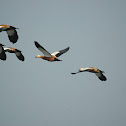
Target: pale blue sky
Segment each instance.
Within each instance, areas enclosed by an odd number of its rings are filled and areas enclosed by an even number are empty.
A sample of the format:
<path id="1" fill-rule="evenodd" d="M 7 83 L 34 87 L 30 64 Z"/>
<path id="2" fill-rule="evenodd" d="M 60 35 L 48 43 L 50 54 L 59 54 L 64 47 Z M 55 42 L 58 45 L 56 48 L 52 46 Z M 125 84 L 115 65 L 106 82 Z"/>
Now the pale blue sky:
<path id="1" fill-rule="evenodd" d="M 9 42 L 6 32 L 0 32 L 0 42 L 8 47 L 13 47 L 21 50 L 25 58 L 24 62 L 18 60 L 15 55 L 7 53 L 7 61 L 0 61 L 1 70 L 0 95 L 0 126 L 126 126 L 126 82 L 125 78 L 126 50 L 126 0 L 26 0 L 1 0 L 0 15 L 1 15 L 0 24 L 8 24 L 20 28 L 18 30 L 19 39 L 17 43 L 13 44 Z M 60 50 L 70 46 L 70 50 L 59 58 L 63 62 L 48 62 L 44 60 L 35 58 L 35 56 L 39 54 L 44 55 L 34 46 L 34 41 L 37 41 L 51 53 L 52 52 Z M 82 73 L 74 76 L 69 73 L 75 72 L 82 67 L 90 67 L 90 66 L 98 68 L 104 71 L 107 78 L 106 82 L 100 81 L 94 74 L 88 73 Z"/>

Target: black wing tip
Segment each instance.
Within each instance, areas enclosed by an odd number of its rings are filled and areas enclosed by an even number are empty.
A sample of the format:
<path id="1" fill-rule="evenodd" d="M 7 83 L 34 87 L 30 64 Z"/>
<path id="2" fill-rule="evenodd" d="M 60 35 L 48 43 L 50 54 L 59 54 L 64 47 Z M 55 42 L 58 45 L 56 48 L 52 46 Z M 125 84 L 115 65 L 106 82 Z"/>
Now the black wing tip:
<path id="1" fill-rule="evenodd" d="M 9 36 L 8 34 L 8 37 L 11 43 L 12 41 L 13 44 L 17 42 L 19 37 L 17 36 L 19 35 L 14 34 L 13 36 Z"/>
<path id="2" fill-rule="evenodd" d="M 20 61 L 24 61 L 24 59 L 19 59 Z"/>
<path id="3" fill-rule="evenodd" d="M 20 55 L 17 55 L 15 52 L 15 54 L 19 60 L 24 61 L 25 59 L 25 58 L 21 52 L 21 51 L 16 49 L 16 51 L 20 53 Z"/>
<path id="4" fill-rule="evenodd" d="M 18 40 L 10 40 L 10 43 L 11 41 L 14 45 L 17 41 Z"/>
<path id="5" fill-rule="evenodd" d="M 24 61 L 24 59 L 20 60 L 23 61 Z"/>
<path id="6" fill-rule="evenodd" d="M 21 60 L 24 61 L 25 59 L 24 55 L 21 53 Z"/>
<path id="7" fill-rule="evenodd" d="M 40 45 L 37 41 L 34 41 L 35 45 L 37 48 L 41 46 Z"/>
<path id="8" fill-rule="evenodd" d="M 4 50 L 2 46 L 2 52 L 0 54 L 0 59 L 4 61 L 5 61 L 7 56 L 6 55 L 5 51 Z"/>
<path id="9" fill-rule="evenodd" d="M 98 78 L 102 81 L 106 81 L 107 79 L 104 75 Z"/>
<path id="10" fill-rule="evenodd" d="M 6 46 L 4 45 L 0 43 L 0 46 Z"/>
<path id="11" fill-rule="evenodd" d="M 21 52 L 21 60 L 24 61 L 25 59 L 25 58 Z"/>
<path id="12" fill-rule="evenodd" d="M 19 60 L 24 61 L 25 59 L 23 55 L 20 57 L 18 57 Z"/>
<path id="13" fill-rule="evenodd" d="M 36 41 L 34 41 L 34 43 L 39 43 Z"/>
<path id="14" fill-rule="evenodd" d="M 15 29 L 19 29 L 21 28 L 17 28 L 15 27 L 10 25 L 10 28 Z"/>
<path id="15" fill-rule="evenodd" d="M 77 73 L 71 73 L 73 75 Z"/>
<path id="16" fill-rule="evenodd" d="M 66 50 L 68 51 L 70 48 L 71 47 L 67 47 Z"/>
<path id="17" fill-rule="evenodd" d="M 5 61 L 6 59 L 6 57 L 3 58 L 2 56 L 2 58 L 0 57 L 1 60 Z"/>

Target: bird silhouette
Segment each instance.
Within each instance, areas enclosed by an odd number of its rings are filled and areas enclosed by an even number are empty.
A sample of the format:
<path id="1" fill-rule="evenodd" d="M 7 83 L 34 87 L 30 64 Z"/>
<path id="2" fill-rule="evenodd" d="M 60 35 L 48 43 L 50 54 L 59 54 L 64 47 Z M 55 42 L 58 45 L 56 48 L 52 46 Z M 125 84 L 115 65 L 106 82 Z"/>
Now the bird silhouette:
<path id="1" fill-rule="evenodd" d="M 7 32 L 9 40 L 11 40 L 9 41 L 13 43 L 13 44 L 17 42 L 18 38 L 18 35 L 16 29 L 20 29 L 19 28 L 15 28 L 15 27 L 8 25 L 3 25 L 5 24 L 1 25 L 0 26 L 0 32 L 5 31 Z"/>
<path id="2" fill-rule="evenodd" d="M 63 61 L 61 60 L 60 60 L 56 57 L 58 57 L 65 53 L 69 50 L 69 47 L 68 47 L 65 49 L 55 52 L 51 54 L 38 43 L 39 42 L 34 41 L 35 45 L 44 55 L 45 56 L 37 55 L 36 58 L 41 58 L 48 61 Z"/>
<path id="3" fill-rule="evenodd" d="M 17 58 L 22 61 L 24 61 L 25 58 L 24 57 L 22 54 L 20 50 L 14 48 L 11 48 L 12 47 L 4 48 L 2 47 L 3 45 L 1 46 L 1 44 L 0 44 L 0 58 L 1 60 L 6 60 L 6 52 L 9 52 L 9 53 L 15 53 L 16 56 L 17 56 Z M 1 47 L 2 47 L 2 48 Z"/>
<path id="4" fill-rule="evenodd" d="M 104 71 L 102 71 L 96 68 L 92 67 L 87 67 L 89 68 L 81 68 L 77 71 L 79 72 L 71 73 L 72 74 L 76 74 L 82 72 L 86 72 L 87 71 L 88 72 L 95 73 L 98 78 L 102 81 L 106 81 L 108 79 L 103 75 Z"/>

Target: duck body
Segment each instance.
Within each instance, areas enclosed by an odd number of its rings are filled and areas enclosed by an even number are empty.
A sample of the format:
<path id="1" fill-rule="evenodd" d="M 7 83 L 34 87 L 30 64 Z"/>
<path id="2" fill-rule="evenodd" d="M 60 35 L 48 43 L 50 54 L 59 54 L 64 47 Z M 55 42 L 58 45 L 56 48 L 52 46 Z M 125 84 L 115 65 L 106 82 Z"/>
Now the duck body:
<path id="1" fill-rule="evenodd" d="M 57 61 L 61 61 L 63 60 L 59 60 L 58 57 L 69 50 L 69 47 L 63 50 L 61 50 L 57 52 L 55 52 L 51 54 L 45 49 L 44 50 L 44 46 L 43 48 L 39 43 L 35 41 L 36 42 L 34 42 L 36 47 L 44 54 L 44 56 L 38 55 L 37 54 L 36 58 L 41 58 L 48 61 L 52 62 Z"/>
<path id="2" fill-rule="evenodd" d="M 17 57 L 19 60 L 24 61 L 24 59 L 25 59 L 20 50 L 10 47 L 6 48 L 4 48 L 4 50 L 5 52 L 14 53 Z"/>
<path id="3" fill-rule="evenodd" d="M 36 58 L 43 58 L 41 59 L 46 60 L 51 62 L 58 61 L 62 61 L 60 60 L 55 57 L 47 57 L 39 55 L 37 55 Z"/>
<path id="4" fill-rule="evenodd" d="M 5 31 L 7 32 L 9 40 L 11 40 L 9 41 L 13 43 L 13 44 L 17 42 L 18 38 L 18 35 L 16 29 L 19 29 L 9 25 L 3 25 L 5 24 L 1 25 L 0 26 L 0 32 Z"/>
<path id="5" fill-rule="evenodd" d="M 96 68 L 92 67 L 87 67 L 89 68 L 81 68 L 77 71 L 79 72 L 71 73 L 72 74 L 76 74 L 82 72 L 88 72 L 95 73 L 98 78 L 102 81 L 106 81 L 108 79 L 103 75 L 104 71 L 102 71 Z"/>

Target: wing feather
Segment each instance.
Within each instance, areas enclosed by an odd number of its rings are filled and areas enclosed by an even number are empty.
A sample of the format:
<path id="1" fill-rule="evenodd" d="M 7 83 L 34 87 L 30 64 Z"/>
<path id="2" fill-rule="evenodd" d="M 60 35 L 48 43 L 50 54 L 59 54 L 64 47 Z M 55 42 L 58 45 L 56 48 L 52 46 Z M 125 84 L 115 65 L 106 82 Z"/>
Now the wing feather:
<path id="1" fill-rule="evenodd" d="M 38 42 L 34 41 L 35 42 L 35 46 L 43 53 L 45 57 L 52 57 L 50 53 L 39 44 Z"/>
<path id="2" fill-rule="evenodd" d="M 1 45 L 0 48 L 0 59 L 2 60 L 6 60 L 6 55 L 3 47 Z"/>
<path id="3" fill-rule="evenodd" d="M 15 54 L 19 60 L 24 61 L 24 57 L 20 51 L 16 51 Z"/>
<path id="4" fill-rule="evenodd" d="M 107 79 L 100 71 L 99 73 L 95 73 L 98 78 L 102 81 L 106 81 Z"/>
<path id="5" fill-rule="evenodd" d="M 18 39 L 18 35 L 16 30 L 14 29 L 10 29 L 6 31 L 8 35 L 9 40 L 13 43 L 16 43 Z"/>
<path id="6" fill-rule="evenodd" d="M 66 47 L 68 48 L 61 50 L 57 52 L 52 53 L 51 55 L 53 55 L 57 57 L 58 57 L 63 54 L 67 52 L 68 51 L 70 47 Z"/>

